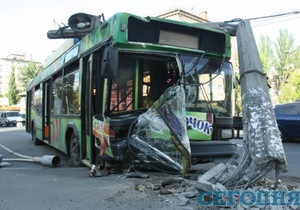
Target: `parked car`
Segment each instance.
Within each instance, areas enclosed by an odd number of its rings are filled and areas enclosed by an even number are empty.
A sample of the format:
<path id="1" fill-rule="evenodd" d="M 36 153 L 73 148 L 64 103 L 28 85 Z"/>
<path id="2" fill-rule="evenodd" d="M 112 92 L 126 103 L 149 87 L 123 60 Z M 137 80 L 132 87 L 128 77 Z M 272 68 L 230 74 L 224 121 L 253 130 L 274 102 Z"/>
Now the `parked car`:
<path id="1" fill-rule="evenodd" d="M 295 139 L 300 139 L 300 103 L 298 102 L 294 102 L 296 103 L 292 103 L 277 105 L 275 106 L 274 111 L 278 126 L 282 140 Z"/>
<path id="2" fill-rule="evenodd" d="M 25 114 L 20 114 L 18 118 L 17 117 L 17 122 L 16 126 L 19 127 L 23 127 L 25 124 Z"/>
<path id="3" fill-rule="evenodd" d="M 23 119 L 21 119 L 21 115 L 20 116 L 19 112 L 15 111 L 4 111 L 0 112 L 0 126 L 7 126 L 5 127 L 12 126 L 16 126 L 17 123 L 21 120 L 23 121 Z"/>

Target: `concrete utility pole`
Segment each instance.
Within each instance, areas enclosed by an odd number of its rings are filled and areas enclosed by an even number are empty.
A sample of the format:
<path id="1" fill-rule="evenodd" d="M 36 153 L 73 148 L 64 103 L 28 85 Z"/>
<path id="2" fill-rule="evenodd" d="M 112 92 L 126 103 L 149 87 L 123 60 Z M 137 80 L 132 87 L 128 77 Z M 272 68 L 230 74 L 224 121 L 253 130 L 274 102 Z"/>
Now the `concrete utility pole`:
<path id="1" fill-rule="evenodd" d="M 258 181 L 270 172 L 275 169 L 276 175 L 280 172 L 287 172 L 287 166 L 286 159 L 271 101 L 267 84 L 266 77 L 264 73 L 253 33 L 250 24 L 250 20 L 239 20 L 231 22 L 219 23 L 209 23 L 211 26 L 221 28 L 228 31 L 232 36 L 236 35 L 238 50 L 240 77 L 240 81 L 242 97 L 243 129 L 244 146 L 242 150 L 227 163 L 226 167 L 218 165 L 216 169 L 212 169 L 197 180 L 205 185 L 209 180 L 205 177 L 215 177 L 214 180 L 228 188 L 244 188 Z"/>
<path id="2" fill-rule="evenodd" d="M 239 60 L 240 72 L 240 80 L 242 95 L 242 107 L 245 139 L 249 148 L 252 160 L 259 166 L 264 165 L 271 161 L 274 161 L 276 166 L 283 171 L 287 170 L 286 160 L 273 109 L 266 80 L 260 59 L 259 54 L 249 20 L 243 20 L 238 24 L 236 35 L 237 39 Z"/>
<path id="3" fill-rule="evenodd" d="M 232 26 L 237 30 L 232 30 L 236 35 L 238 50 L 240 78 L 241 91 L 242 95 L 243 130 L 244 146 L 239 155 L 227 163 L 227 169 L 228 173 L 220 177 L 219 181 L 225 186 L 229 188 L 246 187 L 258 181 L 274 170 L 278 176 L 279 172 L 287 172 L 287 166 L 286 159 L 271 101 L 267 84 L 266 77 L 264 73 L 253 33 L 250 24 L 250 20 L 239 20 L 237 25 Z"/>

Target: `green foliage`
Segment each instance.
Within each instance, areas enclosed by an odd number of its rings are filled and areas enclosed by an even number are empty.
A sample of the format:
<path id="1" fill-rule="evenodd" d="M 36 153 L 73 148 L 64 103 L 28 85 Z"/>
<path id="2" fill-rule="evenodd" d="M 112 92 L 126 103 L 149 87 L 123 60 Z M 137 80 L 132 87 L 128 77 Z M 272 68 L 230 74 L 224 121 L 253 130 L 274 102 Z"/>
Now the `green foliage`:
<path id="1" fill-rule="evenodd" d="M 282 85 L 281 90 L 279 96 L 279 101 L 282 103 L 296 102 L 295 101 L 300 99 L 300 69 L 296 70 L 297 71 L 292 72 L 290 77 L 289 82 L 286 83 Z"/>
<path id="2" fill-rule="evenodd" d="M 31 61 L 28 64 L 20 68 L 20 70 L 18 76 L 18 80 L 20 83 L 20 89 L 21 91 L 25 91 L 27 86 L 31 79 L 32 79 L 36 76 L 42 71 L 42 67 L 41 65 Z"/>
<path id="3" fill-rule="evenodd" d="M 270 68 L 272 66 L 274 58 L 274 53 L 272 47 L 272 43 L 271 39 L 267 36 L 261 36 L 260 39 L 260 43 L 258 44 L 258 48 L 264 72 L 267 72 Z"/>
<path id="4" fill-rule="evenodd" d="M 235 113 L 236 116 L 239 116 L 242 111 L 241 93 L 241 87 L 239 83 L 238 84 L 239 76 L 240 75 L 236 75 L 235 86 Z"/>
<path id="5" fill-rule="evenodd" d="M 283 29 L 279 31 L 279 36 L 277 40 L 277 43 L 275 43 L 275 51 L 277 56 L 274 60 L 274 66 L 277 72 L 278 76 L 278 84 L 280 88 L 287 82 L 288 82 L 292 72 L 295 70 L 295 63 L 297 51 L 295 47 L 294 46 L 294 40 L 293 35 L 286 30 L 287 29 Z"/>
<path id="6" fill-rule="evenodd" d="M 300 58 L 299 60 L 300 56 L 300 46 L 297 46 L 294 51 L 295 55 L 294 54 L 295 60 L 293 60 L 293 62 L 295 69 L 300 69 Z"/>
<path id="7" fill-rule="evenodd" d="M 261 60 L 263 67 L 265 72 L 270 70 L 274 66 L 276 73 L 276 77 L 270 78 L 269 82 L 273 84 L 271 88 L 273 89 L 275 94 L 278 94 L 278 99 L 280 103 L 292 102 L 300 98 L 299 95 L 300 94 L 299 83 L 300 79 L 299 72 L 295 70 L 300 68 L 300 46 L 295 46 L 295 40 L 292 34 L 285 29 L 281 29 L 279 32 L 279 36 L 276 41 L 277 42 L 272 43 L 270 38 L 268 37 L 261 36 L 260 42 L 258 46 Z"/>
<path id="8" fill-rule="evenodd" d="M 18 103 L 20 99 L 19 92 L 16 86 L 15 69 L 14 65 L 13 64 L 12 69 L 9 82 L 9 87 L 7 95 L 7 97 L 9 100 L 9 105 L 14 105 Z"/>

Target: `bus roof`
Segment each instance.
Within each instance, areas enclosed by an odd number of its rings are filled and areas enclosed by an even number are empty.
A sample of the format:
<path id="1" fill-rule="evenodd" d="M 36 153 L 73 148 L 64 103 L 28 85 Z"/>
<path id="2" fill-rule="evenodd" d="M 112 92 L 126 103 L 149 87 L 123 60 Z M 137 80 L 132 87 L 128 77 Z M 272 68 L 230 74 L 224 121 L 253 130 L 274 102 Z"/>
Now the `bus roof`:
<path id="1" fill-rule="evenodd" d="M 230 47 L 230 36 L 228 32 L 211 27 L 199 24 L 182 22 L 173 20 L 154 17 L 142 17 L 127 13 L 116 13 L 110 18 L 102 23 L 94 30 L 81 39 L 75 38 L 69 39 L 48 58 L 44 61 L 43 66 L 44 70 L 29 84 L 28 89 L 30 89 L 62 68 L 68 62 L 73 59 L 78 58 L 87 54 L 110 41 L 114 47 L 122 49 L 133 49 L 136 51 L 187 53 L 193 53 L 198 54 L 201 52 L 211 53 L 223 58 L 229 60 L 231 55 Z M 170 41 L 169 37 L 173 37 L 175 41 Z"/>

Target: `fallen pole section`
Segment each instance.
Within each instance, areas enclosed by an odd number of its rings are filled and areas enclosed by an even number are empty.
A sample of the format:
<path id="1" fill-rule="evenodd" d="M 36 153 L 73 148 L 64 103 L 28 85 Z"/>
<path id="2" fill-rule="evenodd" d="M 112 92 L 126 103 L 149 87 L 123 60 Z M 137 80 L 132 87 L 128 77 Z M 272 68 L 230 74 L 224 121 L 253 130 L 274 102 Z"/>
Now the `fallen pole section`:
<path id="1" fill-rule="evenodd" d="M 20 154 L 13 151 L 1 144 L 0 143 L 0 147 L 1 147 L 12 154 L 13 154 L 19 157 L 20 158 L 2 158 L 2 156 L 0 153 L 0 165 L 2 161 L 11 162 L 15 161 L 30 162 L 41 163 L 42 165 L 49 166 L 55 166 L 55 167 L 60 165 L 61 161 L 60 157 L 55 155 L 45 155 L 41 157 L 33 157 Z"/>

